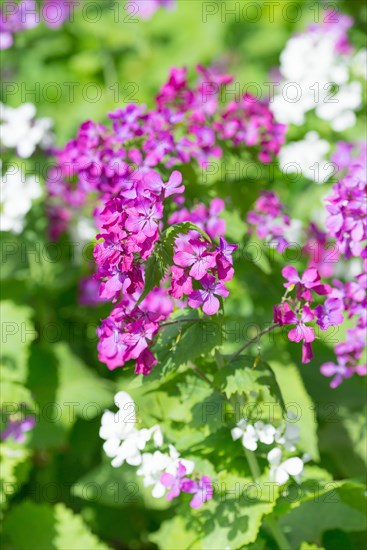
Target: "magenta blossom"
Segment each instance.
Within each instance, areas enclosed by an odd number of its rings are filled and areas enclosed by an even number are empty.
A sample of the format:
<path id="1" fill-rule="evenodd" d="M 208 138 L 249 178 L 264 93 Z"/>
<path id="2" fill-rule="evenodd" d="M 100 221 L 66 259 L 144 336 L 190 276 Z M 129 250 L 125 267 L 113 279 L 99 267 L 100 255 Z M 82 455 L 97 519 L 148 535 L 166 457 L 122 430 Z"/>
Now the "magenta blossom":
<path id="1" fill-rule="evenodd" d="M 137 357 L 136 363 L 135 374 L 141 374 L 146 377 L 152 370 L 152 368 L 159 362 L 149 349 L 144 349 L 142 353 Z"/>
<path id="2" fill-rule="evenodd" d="M 284 314 L 284 324 L 293 324 L 297 326 L 288 333 L 288 337 L 291 341 L 295 342 L 299 342 L 303 340 L 307 343 L 312 343 L 315 339 L 315 333 L 313 328 L 304 324 L 313 320 L 315 316 L 313 312 L 308 306 L 304 306 L 302 309 L 301 315 L 299 316 L 291 310 Z"/>
<path id="3" fill-rule="evenodd" d="M 290 266 L 286 266 L 282 271 L 282 275 L 289 282 L 284 283 L 284 287 L 292 289 L 296 285 L 300 285 L 300 290 L 299 294 L 309 301 L 311 300 L 311 295 L 307 291 L 311 289 L 315 292 L 320 295 L 324 295 L 329 294 L 331 290 L 330 286 L 325 284 L 321 284 L 320 277 L 317 270 L 314 268 L 307 268 L 302 277 L 299 276 L 297 271 L 294 267 Z M 306 289 L 306 292 L 303 291 Z"/>
<path id="4" fill-rule="evenodd" d="M 128 210 L 128 218 L 126 222 L 126 228 L 133 233 L 138 235 L 139 239 L 145 240 L 145 237 L 153 237 L 156 233 L 158 229 L 158 221 L 163 217 L 163 208 L 162 204 L 158 202 L 154 203 L 144 198 L 138 205 Z"/>
<path id="5" fill-rule="evenodd" d="M 207 273 L 207 271 L 215 266 L 215 255 L 208 251 L 207 244 L 197 239 L 191 239 L 188 243 L 184 243 L 182 249 L 175 252 L 174 261 L 179 267 L 190 267 L 189 275 L 197 280 L 201 280 Z"/>
<path id="6" fill-rule="evenodd" d="M 200 508 L 207 501 L 211 500 L 213 497 L 213 488 L 211 478 L 207 476 L 202 476 L 198 482 L 193 482 L 184 486 L 183 491 L 191 493 L 195 493 L 193 498 L 190 503 L 190 508 Z"/>
<path id="7" fill-rule="evenodd" d="M 164 183 L 160 175 L 157 172 L 153 171 L 144 176 L 144 182 L 146 187 L 152 191 L 159 194 L 163 194 L 163 197 L 166 198 L 174 194 L 181 194 L 185 191 L 185 186 L 181 185 L 182 181 L 182 177 L 181 173 L 177 171 L 173 171 L 167 183 Z"/>
<path id="8" fill-rule="evenodd" d="M 223 283 L 216 281 L 215 277 L 211 275 L 205 275 L 200 282 L 203 286 L 203 290 L 194 290 L 192 294 L 189 296 L 188 303 L 190 307 L 195 308 L 202 306 L 204 313 L 208 315 L 214 315 L 218 310 L 220 306 L 220 302 L 216 295 L 224 297 L 228 296 L 229 292 L 226 288 Z"/>
<path id="9" fill-rule="evenodd" d="M 160 481 L 165 488 L 170 489 L 166 496 L 166 499 L 169 501 L 176 497 L 180 495 L 183 486 L 188 486 L 187 482 L 192 481 L 185 477 L 186 473 L 186 467 L 180 462 L 179 462 L 175 476 L 166 472 L 161 475 Z"/>

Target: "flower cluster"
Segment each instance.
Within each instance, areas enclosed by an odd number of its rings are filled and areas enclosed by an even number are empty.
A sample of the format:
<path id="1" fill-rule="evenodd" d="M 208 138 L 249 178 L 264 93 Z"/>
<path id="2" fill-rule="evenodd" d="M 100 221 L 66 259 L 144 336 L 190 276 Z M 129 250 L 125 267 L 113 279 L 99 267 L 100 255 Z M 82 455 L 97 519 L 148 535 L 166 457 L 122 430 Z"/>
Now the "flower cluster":
<path id="1" fill-rule="evenodd" d="M 304 463 L 309 457 L 292 457 L 282 461 L 283 451 L 292 452 L 296 451 L 296 445 L 299 441 L 300 430 L 289 418 L 286 423 L 277 427 L 269 423 L 266 424 L 262 421 L 257 421 L 253 424 L 243 418 L 237 423 L 236 427 L 231 430 L 233 440 L 240 440 L 244 448 L 251 451 L 255 451 L 260 443 L 268 446 L 276 444 L 268 453 L 267 456 L 270 468 L 269 474 L 270 480 L 280 485 L 284 485 L 292 475 L 298 482 L 303 471 Z"/>
<path id="2" fill-rule="evenodd" d="M 342 301 L 332 296 L 332 288 L 328 285 L 321 282 L 318 271 L 314 268 L 308 268 L 301 277 L 293 266 L 286 266 L 282 271 L 282 275 L 288 281 L 283 285 L 287 289 L 281 304 L 274 306 L 274 322 L 280 326 L 289 325 L 295 325 L 288 333 L 288 339 L 296 343 L 303 341 L 302 354 L 302 363 L 309 363 L 313 356 L 311 343 L 315 340 L 316 336 L 314 328 L 308 324 L 316 319 L 316 323 L 322 330 L 326 330 L 331 326 L 338 326 L 343 322 L 344 318 L 342 312 Z M 311 306 L 315 299 L 314 294 L 321 296 L 328 296 L 323 305 L 319 304 L 313 310 Z"/>
<path id="3" fill-rule="evenodd" d="M 367 238 L 367 180 L 366 176 L 367 164 L 367 148 L 365 143 L 361 144 L 358 149 L 357 155 L 354 155 L 354 149 L 353 145 L 341 142 L 332 159 L 338 164 L 342 171 L 342 178 L 332 187 L 332 194 L 326 198 L 326 208 L 329 213 L 325 223 L 327 229 L 331 236 L 335 237 L 341 251 L 347 259 L 353 256 L 367 259 L 367 250 L 365 242 Z"/>
<path id="4" fill-rule="evenodd" d="M 330 149 L 330 145 L 326 140 L 320 139 L 319 134 L 315 131 L 311 131 L 306 134 L 303 140 L 288 143 L 282 147 L 279 156 L 279 163 L 283 172 L 287 173 L 302 173 L 305 177 L 318 183 L 325 183 L 333 172 L 333 165 L 325 158 Z"/>
<path id="5" fill-rule="evenodd" d="M 0 231 L 9 231 L 17 234 L 21 233 L 25 225 L 25 217 L 32 207 L 32 201 L 40 197 L 42 193 L 42 190 L 38 178 L 35 176 L 26 177 L 20 169 L 17 171 L 10 170 L 0 177 L 1 213 L 1 218 Z M 0 170 L 1 168 L 1 160 L 0 162 Z"/>
<path id="6" fill-rule="evenodd" d="M 269 162 L 272 155 L 276 155 L 284 141 L 285 127 L 281 124 L 276 123 L 267 103 L 261 103 L 247 95 L 236 102 L 223 107 L 219 101 L 222 90 L 232 81 L 232 77 L 198 66 L 198 81 L 196 86 L 189 86 L 186 69 L 172 68 L 169 79 L 162 87 L 156 98 L 156 108 L 149 111 L 143 106 L 131 104 L 110 114 L 112 129 L 89 121 L 82 124 L 76 138 L 68 143 L 56 156 L 57 166 L 50 172 L 48 180 L 49 195 L 57 202 L 63 201 L 67 207 L 78 208 L 85 203 L 90 193 L 97 192 L 103 203 L 114 193 L 124 190 L 127 179 L 131 179 L 133 170 L 145 173 L 159 166 L 169 170 L 191 161 L 204 167 L 209 160 L 223 156 L 223 140 L 226 147 L 256 147 L 263 162 Z"/>
<path id="7" fill-rule="evenodd" d="M 279 121 L 301 125 L 305 122 L 305 114 L 314 109 L 319 118 L 328 122 L 335 131 L 342 131 L 354 125 L 356 120 L 355 111 L 361 107 L 362 101 L 362 84 L 357 80 L 351 80 L 355 62 L 353 48 L 348 39 L 347 33 L 354 21 L 348 16 L 339 14 L 336 21 L 331 12 L 327 12 L 321 18 L 322 22 L 310 26 L 306 32 L 291 37 L 287 43 L 280 57 L 280 65 L 281 85 L 277 89 L 272 106 L 273 111 Z"/>
<path id="8" fill-rule="evenodd" d="M 137 421 L 135 411 L 135 404 L 130 395 L 122 391 L 115 395 L 115 403 L 119 410 L 116 414 L 106 410 L 101 419 L 100 437 L 105 440 L 103 447 L 107 456 L 112 459 L 112 466 L 116 468 L 125 463 L 137 467 L 137 475 L 143 477 L 143 483 L 145 487 L 152 487 L 152 495 L 156 498 L 161 498 L 166 494 L 167 501 L 177 497 L 182 492 L 192 494 L 192 499 L 189 505 L 193 508 L 199 508 L 214 495 L 210 477 L 206 476 L 190 478 L 196 464 L 191 460 L 181 458 L 179 453 L 173 445 L 168 445 L 168 453 L 158 450 L 164 446 L 164 439 L 160 426 L 156 425 L 149 429 L 145 428 L 140 429 L 136 427 Z M 150 441 L 156 450 L 152 452 L 144 452 L 146 447 Z"/>
<path id="9" fill-rule="evenodd" d="M 22 158 L 29 158 L 35 151 L 38 146 L 44 149 L 51 148 L 53 141 L 51 130 L 53 123 L 50 118 L 41 118 L 35 119 L 36 109 L 32 103 L 25 103 L 17 108 L 12 108 L 0 103 L 0 142 L 3 147 L 10 149 L 15 149 L 16 154 Z"/>
<path id="10" fill-rule="evenodd" d="M 175 299 L 188 298 L 188 305 L 193 308 L 201 307 L 206 315 L 213 315 L 219 310 L 220 302 L 217 296 L 224 297 L 229 295 L 224 283 L 232 278 L 234 273 L 232 255 L 237 246 L 228 244 L 221 235 L 219 247 L 210 240 L 206 240 L 199 231 L 191 230 L 185 235 L 179 234 L 175 240 L 172 259 L 167 268 L 163 287 L 155 289 L 147 295 L 141 304 L 137 304 L 144 286 L 146 263 L 159 239 L 159 232 L 163 225 L 164 198 L 183 193 L 182 177 L 178 171 L 174 171 L 165 183 L 157 172 L 151 170 L 144 174 L 137 173 L 121 193 L 108 201 L 99 216 L 103 232 L 97 236 L 102 240 L 97 243 L 94 254 L 98 268 L 96 278 L 101 279 L 100 298 L 115 302 L 123 298 L 98 330 L 100 341 L 98 346 L 99 358 L 111 369 L 122 366 L 129 360 L 136 360 L 136 373 L 147 375 L 158 361 L 148 349 L 164 320 L 172 313 Z M 217 216 L 223 207 L 222 202 L 214 199 L 209 210 L 211 217 L 206 219 L 207 209 L 200 204 L 192 215 L 185 208 L 178 217 L 182 221 L 198 220 L 216 238 L 226 227 Z"/>
<path id="11" fill-rule="evenodd" d="M 43 0 L 39 10 L 35 0 L 21 0 L 18 4 L 13 0 L 5 0 L 0 10 L 0 50 L 7 49 L 13 45 L 14 38 L 14 34 L 24 30 L 36 27 L 42 20 L 49 28 L 59 28 L 69 17 L 74 5 L 79 5 L 75 0 Z"/>
<path id="12" fill-rule="evenodd" d="M 322 321 L 329 323 L 328 319 L 341 315 L 340 310 L 343 310 L 355 323 L 353 327 L 347 330 L 347 341 L 337 343 L 334 349 L 337 358 L 337 363 L 327 362 L 322 365 L 320 370 L 322 374 L 328 377 L 333 377 L 330 383 L 331 388 L 335 388 L 341 384 L 345 378 L 349 378 L 354 374 L 362 376 L 367 375 L 367 365 L 359 363 L 366 347 L 367 335 L 367 273 L 361 273 L 353 280 L 344 284 L 339 281 L 333 281 L 335 287 L 332 292 L 328 300 L 330 302 L 329 311 Z"/>
<path id="13" fill-rule="evenodd" d="M 274 192 L 268 191 L 263 191 L 255 204 L 254 210 L 250 211 L 247 216 L 247 221 L 250 226 L 250 232 L 254 229 L 259 238 L 265 240 L 269 243 L 274 242 L 278 251 L 282 253 L 289 243 L 287 236 L 291 228 L 291 221 L 289 217 L 285 212 L 285 206 Z"/>

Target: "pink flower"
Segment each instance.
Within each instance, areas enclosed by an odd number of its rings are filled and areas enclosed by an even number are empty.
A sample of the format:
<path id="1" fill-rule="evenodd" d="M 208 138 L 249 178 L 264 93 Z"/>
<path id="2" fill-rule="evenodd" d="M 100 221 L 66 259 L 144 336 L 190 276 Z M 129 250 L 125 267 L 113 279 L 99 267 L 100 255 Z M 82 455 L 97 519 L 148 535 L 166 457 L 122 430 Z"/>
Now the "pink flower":
<path id="1" fill-rule="evenodd" d="M 181 267 L 190 267 L 189 275 L 197 280 L 201 280 L 206 275 L 207 271 L 215 266 L 215 255 L 212 253 L 207 251 L 207 244 L 197 239 L 191 239 L 188 243 L 183 245 L 183 250 L 178 250 L 174 256 L 174 262 Z"/>
<path id="2" fill-rule="evenodd" d="M 170 489 L 166 496 L 166 500 L 170 501 L 180 495 L 183 486 L 188 486 L 188 484 L 185 485 L 186 480 L 188 483 L 190 480 L 184 477 L 186 474 L 186 468 L 180 461 L 177 468 L 176 476 L 173 475 L 166 472 L 162 474 L 160 478 L 160 482 L 168 489 Z"/>
<path id="3" fill-rule="evenodd" d="M 185 191 L 185 186 L 181 185 L 182 181 L 182 176 L 180 172 L 174 171 L 171 175 L 168 182 L 164 183 L 161 177 L 157 172 L 152 171 L 144 176 L 144 182 L 147 188 L 160 195 L 162 192 L 164 199 L 174 194 L 181 194 Z"/>
<path id="4" fill-rule="evenodd" d="M 185 295 L 190 295 L 193 291 L 192 283 L 192 279 L 186 270 L 182 268 L 176 266 L 172 266 L 171 271 L 172 271 L 171 286 L 170 293 L 173 297 L 178 299 Z"/>
<path id="5" fill-rule="evenodd" d="M 310 291 L 311 289 L 319 295 L 328 295 L 331 291 L 331 287 L 326 284 L 321 284 L 320 277 L 316 269 L 311 267 L 306 270 L 301 278 L 296 269 L 291 266 L 286 266 L 282 271 L 282 275 L 289 282 L 284 283 L 284 287 L 292 289 L 297 284 L 297 297 L 302 298 L 308 301 L 312 301 L 312 295 Z"/>
<path id="6" fill-rule="evenodd" d="M 136 363 L 135 374 L 141 374 L 145 376 L 149 375 L 153 367 L 159 362 L 149 349 L 145 349 L 138 357 Z"/>
<path id="7" fill-rule="evenodd" d="M 213 497 L 213 488 L 211 478 L 207 476 L 202 476 L 198 483 L 195 484 L 195 486 L 188 487 L 186 488 L 190 488 L 190 491 L 185 491 L 190 493 L 195 492 L 194 496 L 189 505 L 193 508 L 199 508 L 207 501 L 211 500 Z"/>
<path id="8" fill-rule="evenodd" d="M 146 237 L 153 237 L 158 229 L 158 221 L 163 217 L 163 211 L 162 204 L 158 202 L 154 203 L 146 199 L 144 199 L 135 207 L 128 210 L 128 218 L 126 222 L 126 228 L 133 233 L 137 234 L 144 239 Z"/>
<path id="9" fill-rule="evenodd" d="M 307 343 L 312 343 L 315 339 L 315 334 L 313 328 L 305 325 L 306 322 L 311 322 L 314 318 L 314 312 L 307 306 L 303 306 L 301 316 L 299 317 L 291 310 L 285 313 L 284 318 L 284 324 L 293 324 L 297 326 L 295 328 L 290 330 L 288 334 L 289 339 L 294 342 L 299 342 L 303 340 Z"/>
<path id="10" fill-rule="evenodd" d="M 188 303 L 190 307 L 195 308 L 202 306 L 203 312 L 208 315 L 214 315 L 218 310 L 220 306 L 220 301 L 215 295 L 226 297 L 228 296 L 229 292 L 221 282 L 217 282 L 214 276 L 210 275 L 205 275 L 201 281 L 200 281 L 204 289 L 202 290 L 194 290 L 193 293 L 189 296 Z"/>

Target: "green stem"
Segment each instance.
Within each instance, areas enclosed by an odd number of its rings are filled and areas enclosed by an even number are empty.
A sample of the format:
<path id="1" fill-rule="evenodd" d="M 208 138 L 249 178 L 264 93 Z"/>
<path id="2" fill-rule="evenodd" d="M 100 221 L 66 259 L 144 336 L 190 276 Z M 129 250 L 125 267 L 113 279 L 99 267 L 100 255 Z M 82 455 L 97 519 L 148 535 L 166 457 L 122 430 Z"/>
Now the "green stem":
<path id="1" fill-rule="evenodd" d="M 246 349 L 251 345 L 260 341 L 260 338 L 264 335 L 276 329 L 280 325 L 276 324 L 273 324 L 262 331 L 255 337 L 248 341 L 235 353 L 230 357 L 229 362 L 230 363 L 235 359 Z"/>
<path id="2" fill-rule="evenodd" d="M 264 521 L 264 526 L 267 527 L 278 546 L 280 550 L 292 550 L 291 546 L 282 532 L 278 524 L 275 519 L 271 517 L 267 517 Z M 255 482 L 261 477 L 261 472 L 254 452 L 245 449 L 245 453 L 253 479 Z"/>
<path id="3" fill-rule="evenodd" d="M 278 546 L 280 550 L 292 550 L 292 549 L 288 541 L 283 533 L 275 519 L 272 517 L 268 517 L 264 522 L 266 526 L 267 526 Z"/>

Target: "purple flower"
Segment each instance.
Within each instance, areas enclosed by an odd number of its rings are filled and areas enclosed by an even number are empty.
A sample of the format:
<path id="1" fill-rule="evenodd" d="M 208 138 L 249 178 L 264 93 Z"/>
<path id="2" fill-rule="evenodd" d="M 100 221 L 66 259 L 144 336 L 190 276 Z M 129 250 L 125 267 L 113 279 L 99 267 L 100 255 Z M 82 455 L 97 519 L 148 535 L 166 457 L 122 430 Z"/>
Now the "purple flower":
<path id="1" fill-rule="evenodd" d="M 187 471 L 185 466 L 180 462 L 178 464 L 177 471 L 175 476 L 166 472 L 161 475 L 160 480 L 163 486 L 170 490 L 169 491 L 166 496 L 166 500 L 170 501 L 180 495 L 183 486 L 188 488 L 188 484 L 186 482 L 192 481 L 185 477 Z"/>
<path id="2" fill-rule="evenodd" d="M 135 374 L 141 374 L 145 376 L 149 375 L 153 367 L 159 362 L 149 349 L 145 349 L 137 358 L 136 363 Z"/>
<path id="3" fill-rule="evenodd" d="M 294 267 L 290 266 L 286 266 L 282 271 L 282 275 L 288 282 L 283 284 L 285 288 L 291 288 L 296 285 L 300 285 L 301 289 L 300 294 L 304 296 L 307 300 L 311 300 L 310 293 L 304 293 L 303 289 L 309 290 L 311 289 L 318 294 L 321 295 L 329 294 L 331 290 L 330 286 L 325 284 L 321 284 L 320 277 L 316 269 L 311 267 L 311 268 L 306 269 L 302 277 L 299 276 L 297 271 Z"/>
<path id="4" fill-rule="evenodd" d="M 33 429 L 36 425 L 36 421 L 34 417 L 26 417 L 22 420 L 15 420 L 9 419 L 7 427 L 2 431 L 1 436 L 1 440 L 6 440 L 12 438 L 17 442 L 22 444 L 25 440 L 25 434 Z"/>
<path id="5" fill-rule="evenodd" d="M 305 325 L 305 323 L 312 321 L 314 318 L 314 312 L 307 306 L 302 307 L 302 312 L 300 316 L 297 316 L 293 311 L 289 311 L 285 313 L 284 318 L 284 324 L 293 324 L 297 326 L 295 328 L 290 330 L 288 334 L 289 339 L 294 342 L 299 342 L 303 340 L 307 343 L 312 343 L 315 339 L 315 334 L 313 328 Z"/>
<path id="6" fill-rule="evenodd" d="M 207 501 L 211 500 L 213 497 L 213 488 L 211 478 L 207 476 L 202 476 L 198 482 L 193 482 L 183 485 L 182 490 L 189 493 L 195 493 L 193 498 L 190 503 L 191 508 L 200 508 Z"/>
<path id="7" fill-rule="evenodd" d="M 133 233 L 138 234 L 140 238 L 152 237 L 156 234 L 158 227 L 158 221 L 163 217 L 163 208 L 161 202 L 153 203 L 147 199 L 144 199 L 136 206 L 128 210 L 128 217 L 126 223 L 126 228 Z"/>
<path id="8" fill-rule="evenodd" d="M 317 318 L 317 323 L 319 327 L 323 330 L 327 330 L 331 326 L 337 326 L 343 323 L 344 317 L 342 313 L 343 305 L 342 301 L 336 298 L 328 298 L 325 302 L 323 307 L 321 304 L 316 307 L 315 311 Z"/>
<path id="9" fill-rule="evenodd" d="M 164 183 L 161 177 L 157 172 L 152 171 L 144 176 L 144 183 L 147 188 L 154 192 L 158 194 L 163 194 L 163 197 L 166 198 L 174 194 L 181 194 L 185 191 L 185 186 L 181 185 L 182 181 L 182 176 L 180 172 L 176 171 L 172 172 L 172 173 L 167 183 Z"/>
<path id="10" fill-rule="evenodd" d="M 215 255 L 207 250 L 207 244 L 197 239 L 191 239 L 188 243 L 183 245 L 182 249 L 175 252 L 174 257 L 174 262 L 181 267 L 190 267 L 189 275 L 197 280 L 201 280 L 206 275 L 207 271 L 215 266 Z"/>
<path id="11" fill-rule="evenodd" d="M 193 293 L 189 296 L 188 303 L 190 307 L 195 308 L 202 306 L 203 312 L 208 315 L 214 315 L 218 310 L 220 306 L 220 302 L 216 295 L 224 297 L 227 297 L 229 293 L 223 283 L 216 281 L 215 277 L 211 275 L 205 275 L 200 282 L 203 286 L 203 290 L 194 290 Z"/>
<path id="12" fill-rule="evenodd" d="M 323 375 L 327 377 L 334 377 L 330 383 L 330 387 L 334 389 L 342 383 L 344 379 L 349 378 L 353 375 L 354 371 L 353 367 L 347 367 L 347 358 L 340 356 L 338 364 L 331 362 L 324 363 L 321 367 L 320 370 Z"/>

